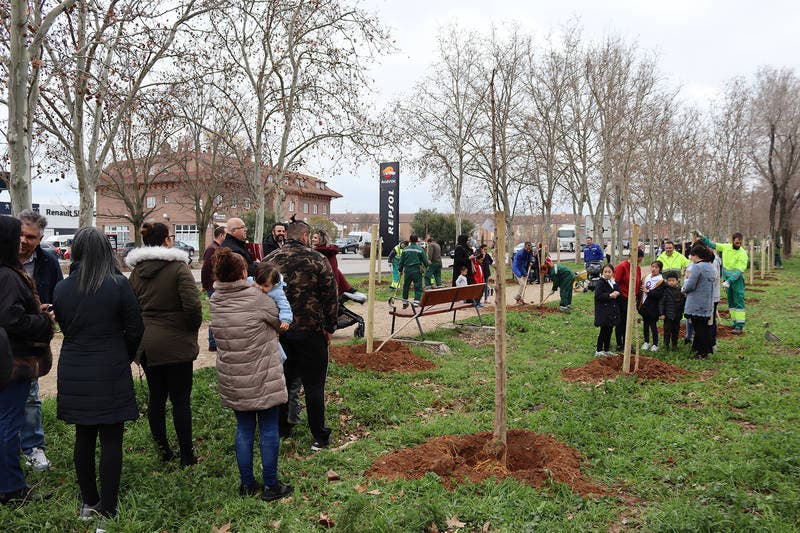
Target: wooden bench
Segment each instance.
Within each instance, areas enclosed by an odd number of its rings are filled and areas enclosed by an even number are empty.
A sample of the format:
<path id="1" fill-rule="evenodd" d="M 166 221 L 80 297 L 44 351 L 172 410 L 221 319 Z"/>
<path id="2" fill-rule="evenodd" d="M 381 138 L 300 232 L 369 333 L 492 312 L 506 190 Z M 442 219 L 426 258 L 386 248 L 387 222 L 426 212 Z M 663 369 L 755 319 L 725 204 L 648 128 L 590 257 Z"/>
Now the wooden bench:
<path id="1" fill-rule="evenodd" d="M 452 287 L 426 290 L 419 302 L 392 297 L 389 301 L 391 307 L 390 312 L 392 316 L 392 336 L 395 331 L 395 324 L 397 317 L 409 318 L 409 322 L 415 319 L 420 333 L 420 337 L 424 340 L 424 335 L 419 318 L 425 316 L 449 312 L 453 312 L 453 322 L 455 322 L 457 310 L 471 308 L 475 310 L 481 325 L 482 321 L 478 304 L 483 296 L 485 288 L 485 284 L 473 284 L 461 287 Z"/>

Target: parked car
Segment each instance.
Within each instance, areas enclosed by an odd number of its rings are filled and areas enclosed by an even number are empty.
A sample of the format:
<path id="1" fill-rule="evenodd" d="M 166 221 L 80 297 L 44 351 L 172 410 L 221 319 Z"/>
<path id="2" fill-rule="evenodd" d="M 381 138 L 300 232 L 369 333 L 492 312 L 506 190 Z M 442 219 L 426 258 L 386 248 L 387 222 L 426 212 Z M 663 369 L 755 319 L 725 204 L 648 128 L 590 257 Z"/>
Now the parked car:
<path id="1" fill-rule="evenodd" d="M 173 246 L 174 248 L 182 250 L 186 252 L 189 256 L 189 264 L 191 265 L 194 252 L 194 247 L 185 243 L 181 241 L 175 240 Z"/>
<path id="2" fill-rule="evenodd" d="M 41 241 L 40 243 L 40 247 L 44 250 L 57 256 L 58 258 L 58 253 L 55 247 L 52 243 Z"/>
<path id="3" fill-rule="evenodd" d="M 121 253 L 122 257 L 126 257 L 130 251 L 136 247 L 135 242 L 126 242 L 121 250 Z"/>
<path id="4" fill-rule="evenodd" d="M 339 238 L 335 240 L 335 245 L 339 247 L 340 253 L 345 254 L 349 252 L 358 253 L 359 243 L 355 241 L 344 238 Z"/>

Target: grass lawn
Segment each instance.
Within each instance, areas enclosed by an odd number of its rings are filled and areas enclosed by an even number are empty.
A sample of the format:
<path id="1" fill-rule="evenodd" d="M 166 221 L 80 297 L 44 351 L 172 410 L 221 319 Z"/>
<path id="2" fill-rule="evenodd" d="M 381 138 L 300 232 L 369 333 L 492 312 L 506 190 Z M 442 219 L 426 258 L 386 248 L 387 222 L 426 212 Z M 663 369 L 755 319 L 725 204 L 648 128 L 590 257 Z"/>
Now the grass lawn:
<path id="1" fill-rule="evenodd" d="M 240 499 L 233 448 L 234 414 L 220 406 L 213 367 L 196 373 L 193 398 L 194 431 L 200 464 L 187 470 L 158 462 L 145 417 L 127 425 L 119 517 L 109 524 L 108 531 L 207 531 L 230 524 L 230 531 L 317 531 L 333 526 L 335 531 L 426 531 L 435 523 L 439 531 L 463 522 L 462 531 L 723 531 L 800 531 L 800 328 L 796 325 L 800 310 L 800 260 L 793 259 L 762 292 L 747 293 L 760 302 L 748 304 L 746 336 L 720 340 L 719 352 L 707 361 L 692 361 L 686 348 L 676 353 L 658 352 L 657 357 L 697 373 L 702 378 L 667 384 L 624 377 L 595 387 L 564 382 L 559 370 L 584 364 L 593 358 L 596 335 L 591 294 L 576 294 L 573 313 L 534 318 L 514 312 L 508 315 L 509 355 L 509 426 L 549 434 L 580 451 L 586 459 L 585 472 L 596 481 L 625 491 L 637 504 L 613 497 L 586 499 L 557 484 L 539 491 L 512 480 L 444 489 L 435 473 L 415 481 L 367 480 L 363 474 L 379 454 L 420 443 L 427 437 L 492 430 L 494 400 L 494 343 L 474 348 L 453 331 L 433 331 L 429 338 L 446 342 L 453 353 L 443 357 L 415 347 L 415 353 L 440 365 L 437 369 L 417 374 L 379 374 L 330 364 L 327 421 L 334 430 L 334 447 L 351 439 L 355 442 L 339 451 L 310 452 L 311 438 L 306 425 L 298 425 L 293 439 L 281 443 L 280 478 L 296 486 L 292 499 L 268 504 L 257 498 Z M 43 473 L 29 473 L 29 481 L 55 494 L 49 502 L 0 508 L 2 531 L 86 531 L 95 526 L 76 520 L 80 503 L 71 457 L 75 430 L 55 419 L 55 400 L 44 401 L 44 422 L 53 469 Z M 137 381 L 137 395 L 143 417 L 146 408 L 147 384 Z M 764 322 L 783 340 L 775 346 L 764 341 Z M 340 482 L 328 482 L 327 471 L 339 473 Z M 381 287 L 384 300 L 389 287 Z"/>

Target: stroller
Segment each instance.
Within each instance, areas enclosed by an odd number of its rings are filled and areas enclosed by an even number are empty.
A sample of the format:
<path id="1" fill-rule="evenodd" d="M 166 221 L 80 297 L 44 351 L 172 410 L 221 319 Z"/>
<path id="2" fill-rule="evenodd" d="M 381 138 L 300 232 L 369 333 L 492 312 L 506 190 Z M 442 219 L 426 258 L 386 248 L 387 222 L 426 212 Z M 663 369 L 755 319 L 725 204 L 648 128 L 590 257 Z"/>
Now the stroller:
<path id="1" fill-rule="evenodd" d="M 364 319 L 359 315 L 345 306 L 345 302 L 352 301 L 362 304 L 366 302 L 367 296 L 360 292 L 343 292 L 339 294 L 338 303 L 337 329 L 342 329 L 357 324 L 354 333 L 354 338 L 363 338 L 365 333 L 365 326 Z"/>
<path id="2" fill-rule="evenodd" d="M 600 261 L 593 261 L 586 264 L 586 270 L 588 281 L 588 285 L 584 288 L 584 292 L 589 291 L 594 291 L 601 277 L 603 267 L 603 263 Z"/>

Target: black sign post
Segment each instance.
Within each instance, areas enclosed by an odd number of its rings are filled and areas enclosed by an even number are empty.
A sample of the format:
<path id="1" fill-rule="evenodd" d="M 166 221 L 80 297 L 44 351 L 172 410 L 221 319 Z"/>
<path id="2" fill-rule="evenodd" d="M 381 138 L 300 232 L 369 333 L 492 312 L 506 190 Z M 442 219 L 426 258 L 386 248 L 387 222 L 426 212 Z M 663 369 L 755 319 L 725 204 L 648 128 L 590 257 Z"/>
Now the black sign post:
<path id="1" fill-rule="evenodd" d="M 383 255 L 387 255 L 399 241 L 399 162 L 380 163 L 379 178 L 380 182 L 379 217 L 379 235 L 383 242 L 382 249 Z"/>

